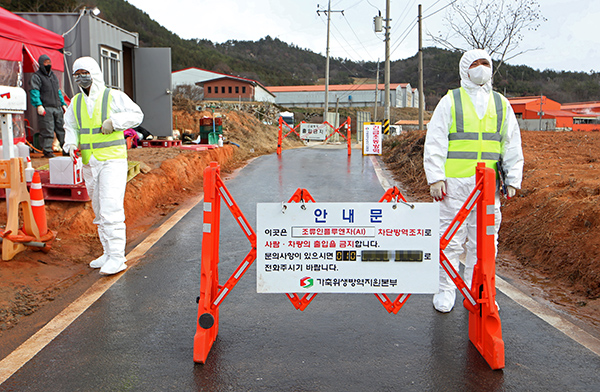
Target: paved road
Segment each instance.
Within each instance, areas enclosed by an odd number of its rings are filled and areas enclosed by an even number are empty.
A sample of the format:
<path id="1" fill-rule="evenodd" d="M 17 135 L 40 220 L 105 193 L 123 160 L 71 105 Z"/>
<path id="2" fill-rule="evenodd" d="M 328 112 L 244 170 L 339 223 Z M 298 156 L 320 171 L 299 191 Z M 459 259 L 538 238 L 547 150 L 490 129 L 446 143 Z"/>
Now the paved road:
<path id="1" fill-rule="evenodd" d="M 389 315 L 372 294 L 319 294 L 303 313 L 295 309 L 283 294 L 256 294 L 256 271 L 253 266 L 221 306 L 219 335 L 205 365 L 192 362 L 193 338 L 195 331 L 202 231 L 202 203 L 199 203 L 148 251 L 142 261 L 131 268 L 77 319 L 11 377 L 0 386 L 1 391 L 407 391 L 600 391 L 600 358 L 502 294 L 498 294 L 506 353 L 506 368 L 500 371 L 492 371 L 468 339 L 468 313 L 461 305 L 449 314 L 436 313 L 431 304 L 431 295 L 414 295 L 397 315 Z M 370 158 L 365 158 L 355 149 L 350 160 L 345 149 L 306 148 L 284 151 L 282 158 L 272 154 L 258 158 L 225 184 L 254 228 L 256 202 L 286 202 L 298 187 L 307 188 L 318 202 L 377 201 L 383 193 Z M 224 206 L 222 212 L 220 277 L 222 282 L 231 274 L 249 250 L 249 243 Z"/>

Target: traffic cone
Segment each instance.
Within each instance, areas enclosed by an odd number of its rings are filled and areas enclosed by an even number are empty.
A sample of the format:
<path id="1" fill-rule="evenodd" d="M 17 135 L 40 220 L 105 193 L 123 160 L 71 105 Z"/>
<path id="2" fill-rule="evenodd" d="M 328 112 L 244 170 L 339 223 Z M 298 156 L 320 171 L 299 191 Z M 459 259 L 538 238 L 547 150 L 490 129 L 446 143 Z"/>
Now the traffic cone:
<path id="1" fill-rule="evenodd" d="M 30 190 L 30 194 L 31 206 L 34 218 L 39 230 L 39 235 L 42 237 L 46 235 L 48 231 L 44 200 L 42 186 L 40 176 L 36 170 L 33 175 Z"/>

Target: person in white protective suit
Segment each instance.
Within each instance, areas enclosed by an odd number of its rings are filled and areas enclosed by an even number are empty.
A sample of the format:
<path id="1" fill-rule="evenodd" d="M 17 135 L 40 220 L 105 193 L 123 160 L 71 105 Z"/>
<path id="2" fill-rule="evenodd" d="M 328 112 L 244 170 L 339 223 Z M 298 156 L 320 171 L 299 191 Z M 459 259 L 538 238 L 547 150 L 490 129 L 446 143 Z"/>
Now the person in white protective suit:
<path id="1" fill-rule="evenodd" d="M 476 49 L 465 52 L 459 63 L 461 82 L 461 87 L 450 91 L 439 102 L 428 125 L 424 150 L 424 168 L 432 197 L 440 203 L 440 236 L 446 230 L 475 186 L 475 169 L 478 162 L 485 162 L 487 167 L 497 168 L 500 163 L 505 174 L 506 196 L 511 199 L 521 186 L 523 163 L 520 132 L 515 115 L 508 100 L 499 93 L 492 91 L 492 60 L 484 50 Z M 443 252 L 458 272 L 459 256 L 464 252 L 463 245 L 466 239 L 466 256 L 464 274 L 465 283 L 471 287 L 474 266 L 477 260 L 476 208 L 474 208 Z M 444 313 L 452 311 L 456 295 L 454 283 L 440 265 L 439 289 L 433 298 L 434 309 Z M 495 232 L 496 246 L 501 219 L 500 206 L 500 187 L 497 187 L 495 198 Z"/>
<path id="2" fill-rule="evenodd" d="M 107 275 L 115 274 L 127 268 L 125 254 L 126 234 L 124 200 L 128 170 L 126 141 L 123 134 L 124 130 L 138 126 L 143 121 L 143 114 L 140 108 L 123 92 L 105 87 L 102 72 L 97 62 L 92 57 L 82 57 L 73 62 L 73 76 L 81 91 L 72 100 L 65 114 L 65 143 L 63 148 L 74 160 L 76 151 L 79 147 L 83 164 L 83 173 L 86 187 L 90 196 L 95 217 L 93 222 L 97 225 L 99 238 L 103 247 L 103 254 L 89 264 L 91 268 L 100 268 L 100 274 Z"/>

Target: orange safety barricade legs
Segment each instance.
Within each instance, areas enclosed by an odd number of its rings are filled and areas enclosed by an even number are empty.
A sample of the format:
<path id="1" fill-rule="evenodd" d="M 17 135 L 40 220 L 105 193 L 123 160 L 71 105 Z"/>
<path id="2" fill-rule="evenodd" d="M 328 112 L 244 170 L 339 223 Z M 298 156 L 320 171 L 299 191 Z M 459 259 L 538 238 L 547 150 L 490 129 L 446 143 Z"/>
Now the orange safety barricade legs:
<path id="1" fill-rule="evenodd" d="M 293 305 L 297 310 L 304 311 L 317 294 L 315 293 L 307 293 L 300 297 L 295 293 L 286 293 L 286 295 Z M 296 202 L 297 203 L 311 202 L 315 202 L 314 198 L 310 194 L 307 189 L 298 188 L 289 200 L 288 203 Z"/>
<path id="2" fill-rule="evenodd" d="M 478 163 L 476 174 L 476 184 L 475 188 L 440 239 L 440 264 L 448 274 L 465 298 L 463 304 L 469 311 L 469 338 L 493 370 L 504 368 L 504 345 L 501 332 L 501 324 L 495 301 L 495 227 L 494 223 L 495 191 L 496 183 L 494 169 L 486 168 L 484 163 Z M 472 285 L 469 289 L 459 274 L 449 262 L 443 251 L 463 222 L 475 207 L 477 207 L 477 262 L 474 268 Z"/>
<path id="3" fill-rule="evenodd" d="M 377 298 L 388 312 L 389 313 L 397 314 L 402 307 L 410 297 L 412 294 L 399 294 L 393 302 L 385 293 L 376 293 L 375 295 Z M 393 187 L 388 189 L 381 198 L 378 202 L 396 202 L 400 201 L 406 203 L 406 200 L 397 187 Z"/>
<path id="4" fill-rule="evenodd" d="M 197 325 L 194 340 L 194 362 L 205 363 L 207 357 L 218 333 L 219 306 L 238 282 L 256 258 L 256 234 L 244 216 L 219 176 L 219 165 L 215 162 L 211 162 L 204 172 L 204 217 L 201 262 L 201 275 L 200 294 L 198 301 Z M 224 285 L 219 285 L 218 269 L 219 255 L 220 211 L 221 198 L 222 198 L 249 240 L 252 247 L 250 251 L 238 267 Z"/>
<path id="5" fill-rule="evenodd" d="M 217 266 L 219 258 L 220 203 L 221 199 L 216 187 L 216 179 L 219 173 L 219 167 L 215 162 L 211 162 L 210 166 L 205 169 L 204 176 L 204 204 L 203 233 L 201 257 L 201 271 L 200 294 L 198 305 L 196 332 L 194 339 L 194 351 L 193 358 L 194 362 L 205 363 L 208 354 L 217 336 L 218 332 L 219 309 L 211 307 L 212 301 L 216 296 L 218 288 L 218 270 Z"/>
<path id="6" fill-rule="evenodd" d="M 477 254 L 478 260 L 473 275 L 472 289 L 479 305 L 478 311 L 469 313 L 469 338 L 488 363 L 492 369 L 502 369 L 505 365 L 505 358 L 504 343 L 502 339 L 501 322 L 495 300 L 496 295 L 495 284 L 495 223 L 494 219 L 495 191 L 496 184 L 494 169 L 485 168 L 485 164 L 479 163 L 476 170 L 477 178 L 483 178 L 483 195 L 477 206 Z"/>

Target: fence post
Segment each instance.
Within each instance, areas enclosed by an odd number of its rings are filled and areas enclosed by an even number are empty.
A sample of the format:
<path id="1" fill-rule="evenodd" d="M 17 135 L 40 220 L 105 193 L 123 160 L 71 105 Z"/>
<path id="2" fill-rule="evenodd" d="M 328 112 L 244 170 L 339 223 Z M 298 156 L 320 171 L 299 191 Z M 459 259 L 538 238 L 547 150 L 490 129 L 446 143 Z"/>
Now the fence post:
<path id="1" fill-rule="evenodd" d="M 348 156 L 352 155 L 351 154 L 351 119 L 348 115 L 347 120 L 347 127 L 346 125 L 347 132 L 347 136 L 348 152 Z"/>
<path id="2" fill-rule="evenodd" d="M 283 120 L 281 116 L 279 118 L 279 128 L 278 137 L 277 154 L 280 155 L 281 155 L 282 149 L 281 145 L 282 145 L 282 125 Z"/>

